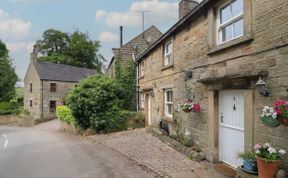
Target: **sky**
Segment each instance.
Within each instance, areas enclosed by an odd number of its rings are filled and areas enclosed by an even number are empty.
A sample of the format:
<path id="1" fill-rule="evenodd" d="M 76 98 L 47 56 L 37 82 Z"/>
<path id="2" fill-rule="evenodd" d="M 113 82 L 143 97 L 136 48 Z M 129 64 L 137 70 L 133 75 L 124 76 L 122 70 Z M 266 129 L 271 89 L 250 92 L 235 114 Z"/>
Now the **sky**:
<path id="1" fill-rule="evenodd" d="M 88 32 L 90 39 L 95 40 L 100 40 L 101 44 L 100 52 L 105 58 L 109 62 L 112 56 L 112 48 L 119 47 L 119 26 L 123 25 L 123 40 L 124 44 L 142 32 L 142 25 L 140 11 L 151 11 L 145 14 L 145 30 L 154 24 L 164 34 L 171 26 L 177 22 L 178 18 L 178 4 L 180 0 L 0 0 L 0 38 L 7 46 L 9 50 L 9 55 L 13 60 L 17 75 L 23 81 L 30 59 L 30 54 L 32 51 L 34 43 L 41 38 L 44 31 L 51 28 L 65 32 L 71 33 L 77 29 L 82 32 Z M 21 81 L 20 85 L 24 85 Z"/>

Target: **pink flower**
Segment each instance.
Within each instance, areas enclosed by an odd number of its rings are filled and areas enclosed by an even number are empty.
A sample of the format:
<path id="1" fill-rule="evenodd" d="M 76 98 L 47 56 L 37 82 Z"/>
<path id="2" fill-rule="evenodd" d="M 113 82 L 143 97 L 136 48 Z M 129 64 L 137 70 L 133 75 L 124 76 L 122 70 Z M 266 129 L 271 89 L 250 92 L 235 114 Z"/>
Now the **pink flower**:
<path id="1" fill-rule="evenodd" d="M 264 146 L 264 148 L 269 148 L 270 146 L 270 144 L 269 143 L 265 143 Z"/>
<path id="2" fill-rule="evenodd" d="M 278 114 L 276 115 L 281 115 L 282 113 L 280 109 L 278 108 L 277 107 L 274 111 Z"/>
<path id="3" fill-rule="evenodd" d="M 261 145 L 260 144 L 256 144 L 254 147 L 255 150 L 257 150 L 261 148 Z"/>
<path id="4" fill-rule="evenodd" d="M 274 106 L 276 107 L 280 105 L 280 102 L 276 101 L 275 103 L 274 101 Z"/>

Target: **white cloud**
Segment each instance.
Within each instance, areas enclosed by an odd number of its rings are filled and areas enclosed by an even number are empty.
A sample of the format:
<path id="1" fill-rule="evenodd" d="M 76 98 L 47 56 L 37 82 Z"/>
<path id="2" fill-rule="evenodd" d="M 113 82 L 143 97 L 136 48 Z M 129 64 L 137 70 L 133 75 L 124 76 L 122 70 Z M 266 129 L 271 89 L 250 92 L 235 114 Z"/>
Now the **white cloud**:
<path id="1" fill-rule="evenodd" d="M 5 10 L 0 9 L 0 37 L 4 38 L 11 37 L 17 38 L 18 37 L 22 37 L 27 35 L 31 26 L 31 23 L 25 21 L 20 18 L 11 17 L 11 16 L 4 11 Z"/>
<path id="2" fill-rule="evenodd" d="M 115 27 L 122 25 L 125 26 L 137 26 L 141 25 L 141 15 L 138 11 L 150 11 L 145 16 L 145 21 L 146 23 L 155 24 L 165 21 L 169 20 L 173 20 L 177 19 L 178 15 L 178 2 L 165 2 L 158 0 L 144 0 L 142 1 L 134 2 L 130 5 L 129 10 L 128 12 L 108 12 L 101 10 L 97 11 L 96 14 L 96 20 L 105 22 L 108 26 Z"/>
<path id="3" fill-rule="evenodd" d="M 107 32 L 105 31 L 101 33 L 98 38 L 101 42 L 114 42 L 118 40 L 118 36 L 117 35 L 110 32 Z"/>
<path id="4" fill-rule="evenodd" d="M 32 52 L 34 43 L 32 42 L 7 42 L 6 45 L 9 51 L 11 51 L 15 53 L 15 52 L 19 52 L 20 51 L 30 53 Z"/>

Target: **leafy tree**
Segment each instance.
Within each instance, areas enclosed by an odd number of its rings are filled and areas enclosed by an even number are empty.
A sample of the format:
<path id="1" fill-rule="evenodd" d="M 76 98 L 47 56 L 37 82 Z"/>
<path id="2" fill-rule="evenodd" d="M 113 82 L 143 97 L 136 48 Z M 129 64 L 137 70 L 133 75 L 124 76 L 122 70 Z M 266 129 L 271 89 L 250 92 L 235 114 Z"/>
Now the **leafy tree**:
<path id="1" fill-rule="evenodd" d="M 57 30 L 51 29 L 47 29 L 43 34 L 43 39 L 36 42 L 37 49 L 43 56 L 39 58 L 40 60 L 71 65 L 80 67 L 84 67 L 97 70 L 99 72 L 101 72 L 103 67 L 103 63 L 105 60 L 103 56 L 99 54 L 100 42 L 98 41 L 94 41 L 90 40 L 87 33 L 83 33 L 78 31 L 76 31 L 71 34 L 65 33 Z"/>
<path id="2" fill-rule="evenodd" d="M 15 94 L 15 85 L 18 79 L 18 78 L 13 67 L 8 55 L 8 49 L 7 49 L 5 44 L 0 40 L 0 102 L 5 101 L 9 101 Z"/>
<path id="3" fill-rule="evenodd" d="M 81 81 L 79 85 L 67 96 L 66 101 L 69 107 L 72 111 L 73 116 L 75 117 L 76 125 L 84 129 L 93 128 L 99 131 L 102 130 L 119 130 L 125 127 L 127 123 L 125 117 L 122 117 L 124 113 L 122 109 L 123 105 L 123 102 L 120 98 L 120 91 L 117 86 L 114 80 L 111 79 L 104 75 L 96 75 Z"/>

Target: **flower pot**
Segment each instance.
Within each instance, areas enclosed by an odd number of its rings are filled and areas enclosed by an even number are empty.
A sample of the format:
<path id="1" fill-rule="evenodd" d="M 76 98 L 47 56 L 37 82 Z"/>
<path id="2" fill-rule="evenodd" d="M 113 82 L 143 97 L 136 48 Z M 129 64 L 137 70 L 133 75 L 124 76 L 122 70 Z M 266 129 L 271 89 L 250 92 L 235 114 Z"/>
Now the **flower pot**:
<path id="1" fill-rule="evenodd" d="M 275 178 L 277 174 L 277 172 L 279 168 L 280 162 L 280 160 L 270 161 L 266 161 L 262 158 L 257 157 L 257 161 L 258 171 L 259 178 Z"/>
<path id="2" fill-rule="evenodd" d="M 249 172 L 257 172 L 257 164 L 256 160 L 244 160 L 243 165 L 244 170 L 248 171 Z"/>
<path id="3" fill-rule="evenodd" d="M 279 120 L 282 125 L 287 126 L 288 126 L 288 118 L 282 118 L 282 116 Z"/>

